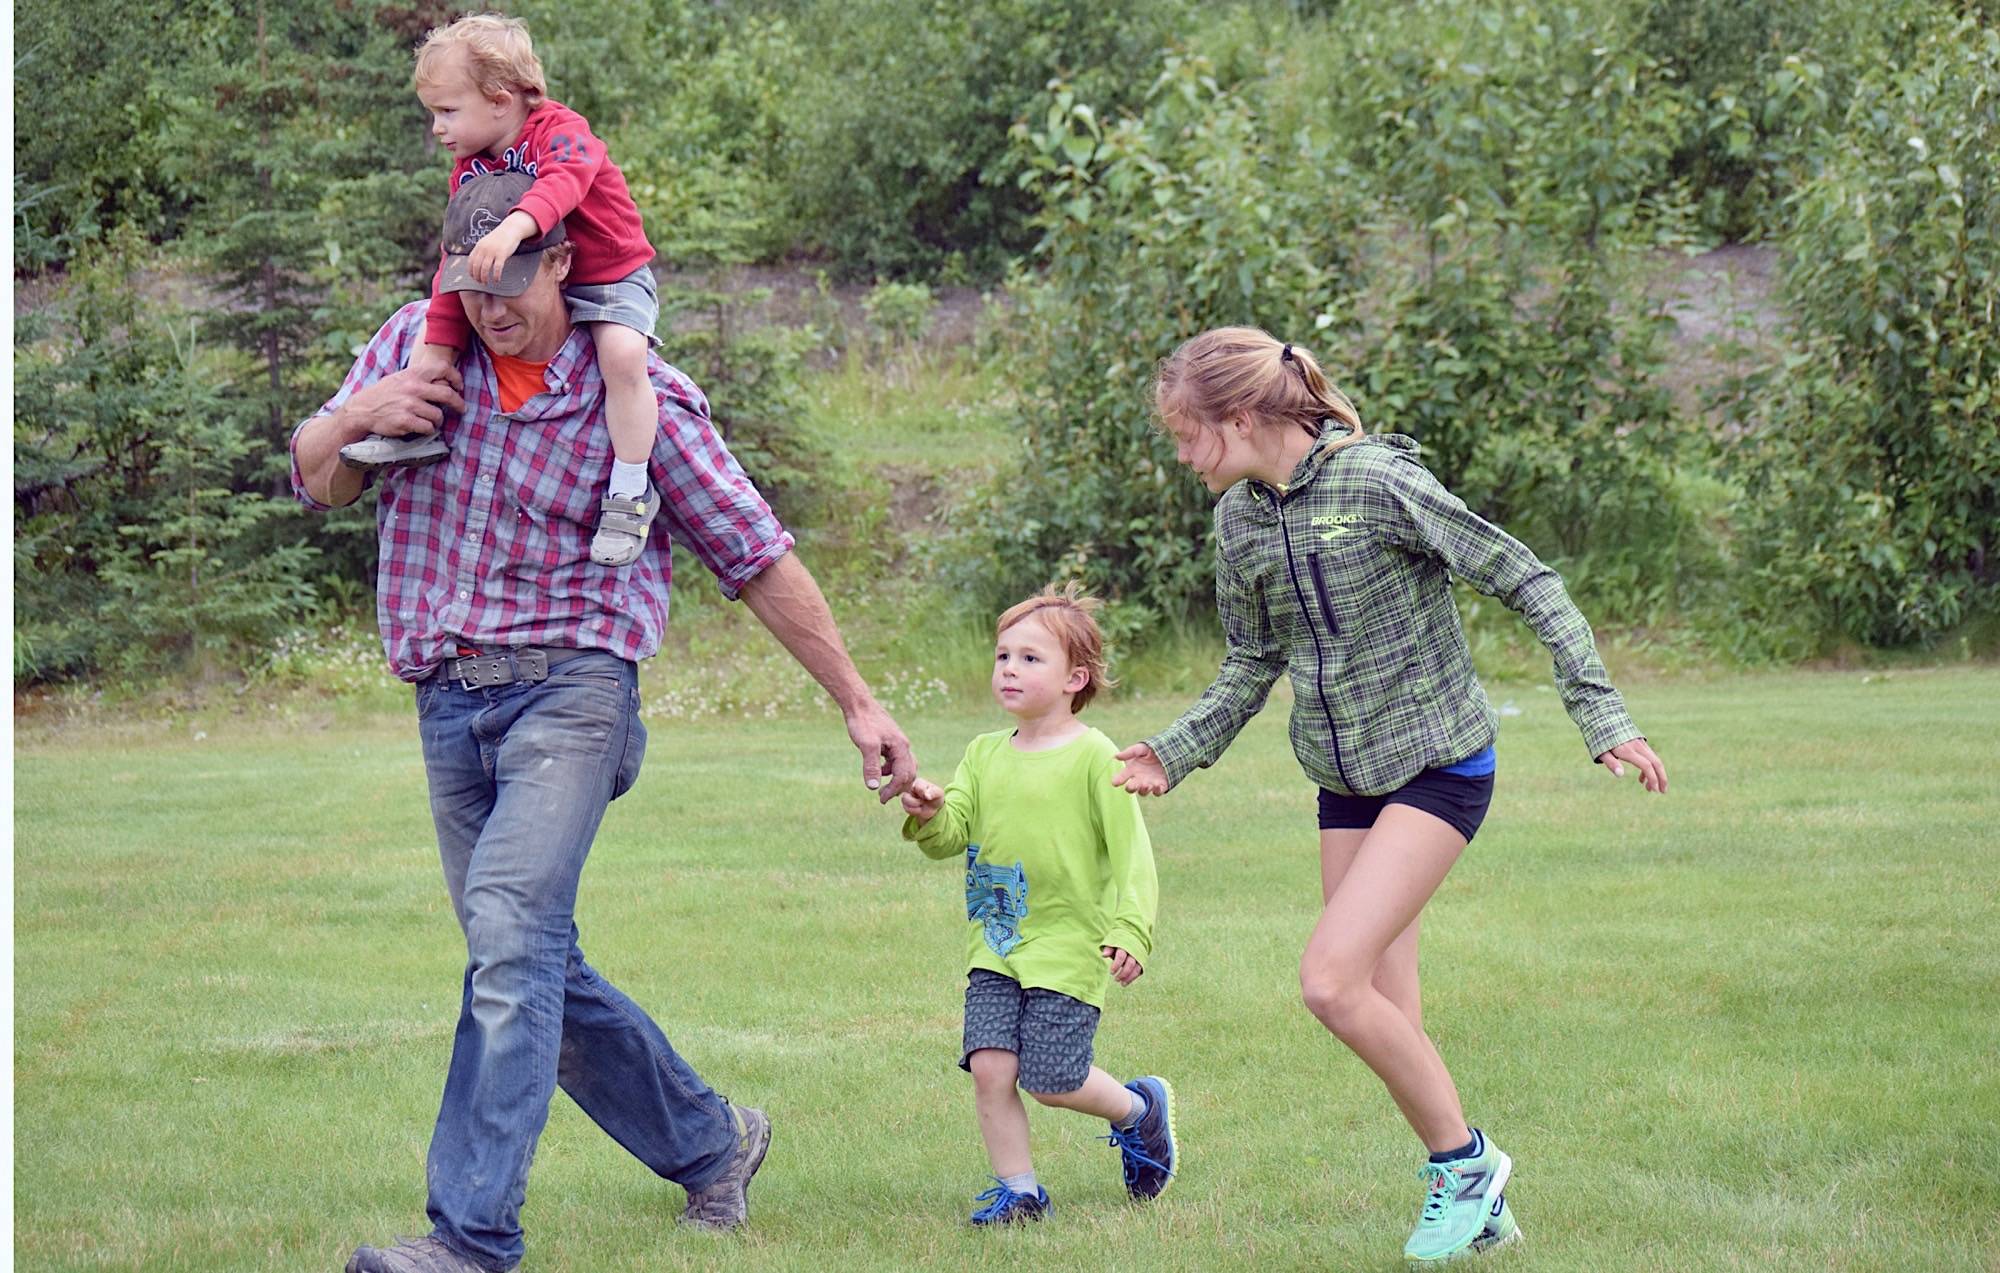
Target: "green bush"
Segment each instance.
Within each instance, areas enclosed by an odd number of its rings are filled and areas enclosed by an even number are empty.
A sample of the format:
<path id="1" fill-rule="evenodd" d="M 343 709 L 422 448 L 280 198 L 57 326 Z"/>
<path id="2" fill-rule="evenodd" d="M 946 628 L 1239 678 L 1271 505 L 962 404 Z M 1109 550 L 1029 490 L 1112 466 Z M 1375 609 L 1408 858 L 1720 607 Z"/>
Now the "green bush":
<path id="1" fill-rule="evenodd" d="M 805 426 L 803 380 L 806 353 L 820 343 L 813 329 L 751 323 L 746 314 L 770 298 L 768 289 L 737 291 L 672 284 L 662 289 L 662 330 L 671 332 L 670 346 L 662 351 L 706 395 L 715 427 L 745 470 L 781 516 L 795 518 L 820 512 L 813 476 L 826 458 L 816 437 Z"/>
<path id="2" fill-rule="evenodd" d="M 1106 124 L 1065 89 L 1052 94 L 1035 126 L 1015 130 L 1027 173 L 1043 198 L 1040 276 L 1016 289 L 1028 335 L 1020 362 L 1025 404 L 1023 464 L 1005 477 L 990 508 L 989 586 L 1006 595 L 1051 577 L 1076 576 L 1148 614 L 1175 616 L 1206 605 L 1211 586 L 1209 497 L 1173 464 L 1172 447 L 1153 430 L 1146 392 L 1156 360 L 1189 335 L 1219 325 L 1248 322 L 1313 346 L 1337 382 L 1347 385 L 1370 429 L 1417 435 L 1438 475 L 1475 506 L 1565 563 L 1583 563 L 1618 618 L 1658 620 L 1683 606 L 1700 536 L 1674 478 L 1685 436 L 1657 379 L 1660 319 L 1612 288 L 1617 262 L 1587 243 L 1604 225 L 1593 202 L 1554 222 L 1573 237 L 1548 240 L 1491 220 L 1467 224 L 1471 209 L 1431 222 L 1420 244 L 1358 195 L 1356 177 L 1305 132 L 1282 144 L 1263 133 L 1255 100 L 1220 87 L 1197 59 L 1170 56 L 1145 113 Z"/>
<path id="3" fill-rule="evenodd" d="M 198 342 L 199 318 L 188 312 L 145 302 L 125 282 L 141 248 L 128 237 L 115 237 L 111 247 L 86 247 L 56 305 L 25 320 L 15 368 L 15 677 L 24 682 L 66 680 L 106 670 L 129 676 L 228 661 L 294 627 L 316 605 L 316 551 L 299 541 L 293 502 L 245 489 L 264 448 L 222 406 L 217 384 L 229 374 Z"/>
<path id="4" fill-rule="evenodd" d="M 864 315 L 878 346 L 886 350 L 901 350 L 918 343 L 927 327 L 934 304 L 934 296 L 930 287 L 921 283 L 886 282 L 877 284 L 864 298 L 862 304 Z"/>
<path id="5" fill-rule="evenodd" d="M 1454 234 L 1434 266 L 1422 261 L 1385 266 L 1371 284 L 1366 314 L 1352 334 L 1350 390 L 1371 429 L 1408 433 L 1423 443 L 1426 463 L 1461 499 L 1573 574 L 1572 589 L 1596 601 L 1601 618 L 1656 623 L 1680 611 L 1695 592 L 1702 534 L 1679 492 L 1676 471 L 1690 453 L 1690 435 L 1658 380 L 1661 320 L 1612 288 L 1616 263 L 1580 244 L 1550 245 L 1533 254 L 1512 241 L 1517 234 L 1488 227 Z"/>
<path id="6" fill-rule="evenodd" d="M 1039 196 L 1039 274 L 1017 279 L 1023 450 L 1019 469 L 1004 476 L 979 516 L 990 530 L 981 555 L 987 599 L 1013 598 L 1053 578 L 1077 577 L 1126 608 L 1110 617 L 1115 627 L 1189 612 L 1212 594 L 1210 497 L 1174 463 L 1172 444 L 1155 430 L 1148 392 L 1156 361 L 1178 342 L 1212 326 L 1248 322 L 1283 332 L 1302 332 L 1343 293 L 1356 211 L 1342 200 L 1348 183 L 1324 153 L 1267 135 L 1250 100 L 1221 86 L 1200 58 L 1173 54 L 1149 90 L 1144 112 L 1106 121 L 1069 87 L 1054 88 L 1013 135 L 1024 186 Z"/>
<path id="7" fill-rule="evenodd" d="M 1925 31 L 1907 65 L 1879 67 L 1861 77 L 1836 132 L 1819 139 L 1821 170 L 1793 197 L 1785 240 L 1787 296 L 1796 322 L 1795 347 L 1782 361 L 1739 384 L 1733 404 L 1742 430 L 1731 453 L 1749 498 L 1741 519 L 1751 605 L 1803 650 L 1815 649 L 1829 635 L 1881 646 L 1927 641 L 2000 607 L 2000 340 L 1994 280 L 2000 277 L 2000 190 L 1992 163 L 2000 148 L 2000 33 L 1969 20 Z"/>
<path id="8" fill-rule="evenodd" d="M 1001 0 L 969 6 L 924 0 L 858 0 L 854 3 L 803 5 L 796 19 L 803 55 L 791 69 L 774 169 L 781 174 L 786 218 L 803 246 L 828 251 L 849 275 L 894 274 L 933 269 L 957 255 L 978 275 L 997 274 L 1009 255 L 1026 247 L 1035 200 L 1008 180 L 1008 131 L 1053 78 L 1064 77 L 1104 109 L 1135 102 L 1142 82 L 1132 68 L 1150 64 L 1194 6 L 1185 0 L 1142 0 L 1111 6 L 1074 0 Z"/>
<path id="9" fill-rule="evenodd" d="M 1678 136 L 1670 171 L 1695 197 L 1701 224 L 1708 234 L 1737 241 L 1761 238 L 1782 229 L 1785 198 L 1799 176 L 1815 166 L 1812 131 L 1849 99 L 1856 79 L 1874 66 L 1905 63 L 1924 23 L 1944 8 L 1935 0 L 1648 0 L 1639 7 L 1638 48 L 1668 69 L 1681 85 L 1695 124 Z"/>

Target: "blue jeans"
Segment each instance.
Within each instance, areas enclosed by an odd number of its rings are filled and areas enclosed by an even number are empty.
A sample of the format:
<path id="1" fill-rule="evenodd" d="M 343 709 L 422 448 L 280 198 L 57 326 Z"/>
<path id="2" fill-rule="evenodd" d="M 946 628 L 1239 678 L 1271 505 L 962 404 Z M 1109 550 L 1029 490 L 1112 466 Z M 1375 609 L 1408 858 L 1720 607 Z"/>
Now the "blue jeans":
<path id="1" fill-rule="evenodd" d="M 446 886 L 468 945 L 461 1006 L 442 1102 L 428 1157 L 429 1213 L 437 1238 L 495 1270 L 510 1269 L 524 1254 L 519 1215 L 532 1156 L 557 1084 L 608 1134 L 658 1175 L 696 1189 L 723 1173 L 738 1143 L 726 1105 L 674 1051 L 658 1024 L 584 962 L 572 916 L 580 872 L 609 801 L 624 793 L 637 776 L 645 746 L 634 665 L 609 654 L 590 654 L 560 663 L 545 681 L 469 691 L 439 675 L 416 686 L 420 731 Z"/>

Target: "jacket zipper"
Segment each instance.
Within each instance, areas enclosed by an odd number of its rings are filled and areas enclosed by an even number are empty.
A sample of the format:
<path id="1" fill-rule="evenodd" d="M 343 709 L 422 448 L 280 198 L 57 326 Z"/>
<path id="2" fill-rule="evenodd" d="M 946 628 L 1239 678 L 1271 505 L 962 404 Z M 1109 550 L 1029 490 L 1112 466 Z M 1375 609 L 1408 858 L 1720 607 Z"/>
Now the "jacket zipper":
<path id="1" fill-rule="evenodd" d="M 1275 496 L 1274 501 L 1283 541 L 1288 571 L 1300 609 L 1314 643 L 1316 656 L 1315 686 L 1328 727 L 1331 753 L 1336 773 L 1342 784 L 1351 792 L 1353 788 L 1345 773 L 1339 749 L 1337 724 L 1326 697 L 1324 664 L 1325 656 L 1317 624 L 1311 620 L 1311 610 L 1299 579 L 1284 511 L 1283 496 Z M 1314 571 L 1316 588 L 1324 596 L 1324 584 L 1317 571 L 1317 562 L 1309 558 L 1309 569 Z"/>

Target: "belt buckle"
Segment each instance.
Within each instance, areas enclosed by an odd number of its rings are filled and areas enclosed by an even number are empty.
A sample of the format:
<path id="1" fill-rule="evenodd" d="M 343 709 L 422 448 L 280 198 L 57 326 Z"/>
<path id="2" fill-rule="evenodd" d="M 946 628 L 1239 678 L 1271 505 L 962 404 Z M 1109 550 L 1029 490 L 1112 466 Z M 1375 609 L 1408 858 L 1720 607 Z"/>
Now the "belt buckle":
<path id="1" fill-rule="evenodd" d="M 543 650 L 531 648 L 522 648 L 492 654 L 460 657 L 449 663 L 449 675 L 458 680 L 468 690 L 494 687 L 519 682 L 538 682 L 547 679 L 547 656 Z"/>

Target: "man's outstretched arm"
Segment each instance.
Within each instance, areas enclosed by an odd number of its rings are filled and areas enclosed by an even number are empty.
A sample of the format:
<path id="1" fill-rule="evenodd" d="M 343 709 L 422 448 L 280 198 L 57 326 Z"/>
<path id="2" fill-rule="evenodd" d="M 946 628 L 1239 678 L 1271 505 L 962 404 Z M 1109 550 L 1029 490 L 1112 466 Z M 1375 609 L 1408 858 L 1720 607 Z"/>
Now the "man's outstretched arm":
<path id="1" fill-rule="evenodd" d="M 901 795 L 916 777 L 916 766 L 908 739 L 885 710 L 876 702 L 854 665 L 822 593 L 806 566 L 788 551 L 742 586 L 741 598 L 787 650 L 830 694 L 842 711 L 851 738 L 861 753 L 864 779 L 883 804 Z"/>

